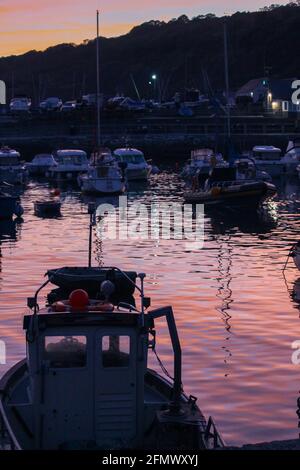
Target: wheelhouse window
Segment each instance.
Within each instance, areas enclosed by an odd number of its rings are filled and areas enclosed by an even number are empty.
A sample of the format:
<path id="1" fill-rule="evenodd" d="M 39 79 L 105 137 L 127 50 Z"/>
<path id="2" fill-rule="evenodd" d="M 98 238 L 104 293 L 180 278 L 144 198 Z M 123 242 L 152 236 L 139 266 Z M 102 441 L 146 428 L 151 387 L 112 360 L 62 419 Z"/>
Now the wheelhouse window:
<path id="1" fill-rule="evenodd" d="M 73 368 L 84 367 L 86 364 L 86 347 L 87 341 L 85 336 L 45 336 L 44 360 L 49 362 L 49 366 L 53 368 Z"/>
<path id="2" fill-rule="evenodd" d="M 106 336 L 102 337 L 102 363 L 103 367 L 107 368 L 120 367 L 128 367 L 130 362 L 130 337 L 122 335 L 123 336 L 114 335 L 110 336 Z"/>

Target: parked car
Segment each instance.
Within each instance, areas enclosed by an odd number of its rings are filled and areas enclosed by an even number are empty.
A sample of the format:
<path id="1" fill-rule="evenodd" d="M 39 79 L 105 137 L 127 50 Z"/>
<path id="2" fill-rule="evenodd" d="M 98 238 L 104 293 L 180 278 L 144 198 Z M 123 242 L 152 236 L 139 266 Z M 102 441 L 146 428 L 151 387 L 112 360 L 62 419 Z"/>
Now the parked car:
<path id="1" fill-rule="evenodd" d="M 61 111 L 64 112 L 71 112 L 75 110 L 76 110 L 77 106 L 77 102 L 75 101 L 66 101 L 61 107 Z"/>
<path id="2" fill-rule="evenodd" d="M 15 97 L 10 101 L 10 105 L 9 105 L 11 113 L 20 112 L 29 112 L 31 107 L 31 99 L 27 97 Z"/>
<path id="3" fill-rule="evenodd" d="M 63 104 L 61 99 L 57 97 L 50 97 L 45 100 L 41 102 L 39 106 L 40 110 L 45 111 L 57 111 L 61 109 L 62 105 Z"/>

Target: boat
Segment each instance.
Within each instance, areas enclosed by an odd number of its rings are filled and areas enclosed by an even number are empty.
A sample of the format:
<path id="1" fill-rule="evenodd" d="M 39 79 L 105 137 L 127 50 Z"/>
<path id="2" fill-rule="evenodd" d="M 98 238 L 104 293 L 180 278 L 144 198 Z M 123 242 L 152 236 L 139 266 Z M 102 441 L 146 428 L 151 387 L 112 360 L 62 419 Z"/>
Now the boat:
<path id="1" fill-rule="evenodd" d="M 70 182 L 77 182 L 78 176 L 83 173 L 87 172 L 89 168 L 89 164 L 86 152 L 82 150 L 74 150 L 65 149 L 61 150 L 57 150 L 53 155 L 53 156 L 57 163 L 57 165 L 49 169 L 50 177 L 58 181 L 63 182 L 69 181 Z"/>
<path id="2" fill-rule="evenodd" d="M 27 303 L 32 312 L 25 315 L 23 325 L 26 335 L 26 357 L 10 369 L 0 381 L 0 410 L 2 427 L 0 433 L 8 448 L 27 450 L 109 449 L 113 450 L 136 449 L 158 450 L 191 449 L 197 450 L 223 447 L 224 443 L 212 418 L 206 419 L 198 406 L 196 397 L 187 395 L 183 392 L 181 349 L 173 311 L 169 306 L 150 310 L 150 299 L 144 295 L 145 273 L 125 272 L 116 267 L 94 268 L 90 264 L 91 242 L 90 237 L 89 256 L 89 266 L 85 268 L 60 268 L 48 271 L 46 280 Z M 174 356 L 174 378 L 168 374 L 157 354 L 156 347 L 158 334 L 156 330 L 163 319 L 167 322 L 170 341 Z M 48 297 L 48 304 L 40 309 L 38 305 L 40 291 L 53 283 L 63 290 L 56 293 L 56 298 Z M 148 367 L 148 356 L 152 350 L 165 376 Z M 136 290 L 140 299 L 138 308 L 133 300 L 129 303 Z M 90 222 L 90 236 L 94 225 Z"/>
<path id="3" fill-rule="evenodd" d="M 17 217 L 21 217 L 23 214 L 23 209 L 19 202 L 18 198 L 7 193 L 1 190 L 1 187 L 0 190 L 0 220 L 11 219 L 12 219 L 15 214 Z"/>
<path id="4" fill-rule="evenodd" d="M 35 201 L 34 204 L 34 212 L 36 216 L 41 217 L 57 216 L 61 214 L 61 202 L 59 201 L 49 200 L 51 201 Z"/>
<path id="5" fill-rule="evenodd" d="M 226 167 L 230 165 L 224 160 L 222 154 L 216 153 L 211 149 L 198 149 L 191 152 L 191 157 L 188 163 L 184 167 L 181 173 L 181 177 L 185 179 L 192 180 L 196 176 L 202 179 L 203 183 L 209 175 L 210 170 L 215 166 L 222 167 Z"/>
<path id="6" fill-rule="evenodd" d="M 21 163 L 20 158 L 20 153 L 15 150 L 5 146 L 0 149 L 0 182 L 6 182 L 12 184 L 25 184 L 27 176 L 27 172 L 25 166 Z"/>
<path id="7" fill-rule="evenodd" d="M 259 181 L 263 181 L 272 182 L 272 178 L 267 172 L 259 170 L 256 166 L 255 161 L 250 158 L 245 157 L 241 157 L 236 159 L 233 164 L 236 169 L 236 179 L 241 180 L 245 180 L 254 179 Z"/>
<path id="8" fill-rule="evenodd" d="M 48 177 L 50 174 L 50 170 L 58 165 L 52 154 L 38 154 L 33 158 L 32 162 L 28 163 L 26 166 L 30 175 L 33 176 L 44 176 Z"/>
<path id="9" fill-rule="evenodd" d="M 118 163 L 124 163 L 127 165 L 125 173 L 126 179 L 129 181 L 147 181 L 151 173 L 151 166 L 146 161 L 143 153 L 139 150 L 132 148 L 127 147 L 117 149 L 112 153 Z"/>
<path id="10" fill-rule="evenodd" d="M 276 193 L 276 187 L 270 182 L 253 179 L 238 179 L 237 168 L 233 167 L 227 168 L 214 168 L 206 182 L 203 189 L 199 188 L 193 188 L 184 193 L 185 202 L 190 203 L 194 203 L 205 204 L 205 206 L 212 206 L 221 205 L 232 208 L 245 206 L 256 209 L 265 201 L 273 197 Z"/>
<path id="11" fill-rule="evenodd" d="M 300 142 L 298 141 L 289 141 L 286 152 L 283 158 L 282 157 L 282 161 L 284 165 L 284 172 L 289 175 L 297 175 L 297 167 L 300 166 Z"/>
<path id="12" fill-rule="evenodd" d="M 258 170 L 264 171 L 273 177 L 279 176 L 285 174 L 285 165 L 281 155 L 281 149 L 273 146 L 255 146 L 251 152 L 251 156 L 255 162 L 256 166 L 257 166 Z"/>
<path id="13" fill-rule="evenodd" d="M 291 252 L 291 256 L 293 259 L 296 267 L 300 270 L 300 241 L 299 241 L 293 245 Z"/>
<path id="14" fill-rule="evenodd" d="M 125 168 L 121 169 L 116 160 L 108 149 L 103 149 L 102 151 L 96 152 L 92 155 L 88 172 L 78 177 L 78 183 L 83 193 L 90 194 L 100 194 L 105 195 L 116 194 L 120 194 L 124 193 L 126 189 Z M 126 164 L 120 163 L 121 167 L 122 164 L 126 166 Z"/>

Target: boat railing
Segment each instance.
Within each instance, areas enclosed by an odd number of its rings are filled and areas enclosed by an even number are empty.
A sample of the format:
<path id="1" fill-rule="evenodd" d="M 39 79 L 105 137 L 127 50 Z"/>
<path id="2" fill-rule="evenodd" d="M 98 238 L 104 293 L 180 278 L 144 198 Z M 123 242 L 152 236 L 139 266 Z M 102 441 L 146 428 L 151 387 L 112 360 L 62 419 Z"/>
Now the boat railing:
<path id="1" fill-rule="evenodd" d="M 205 443 L 206 441 L 207 448 L 211 448 L 215 449 L 218 448 L 225 447 L 225 443 L 220 434 L 212 417 L 210 416 L 208 420 L 204 435 Z"/>

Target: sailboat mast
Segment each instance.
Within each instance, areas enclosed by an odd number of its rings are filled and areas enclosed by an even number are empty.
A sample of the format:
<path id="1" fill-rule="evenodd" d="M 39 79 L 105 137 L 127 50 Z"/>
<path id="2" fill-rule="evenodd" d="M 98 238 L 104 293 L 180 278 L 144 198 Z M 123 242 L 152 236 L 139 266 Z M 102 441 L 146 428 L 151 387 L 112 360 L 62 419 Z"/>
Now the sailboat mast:
<path id="1" fill-rule="evenodd" d="M 227 134 L 229 140 L 231 136 L 231 122 L 229 96 L 229 76 L 228 55 L 228 40 L 227 27 L 227 23 L 225 19 L 224 24 L 224 57 L 225 75 L 226 97 L 227 122 Z"/>
<path id="2" fill-rule="evenodd" d="M 101 144 L 101 132 L 100 111 L 100 70 L 99 49 L 99 10 L 97 10 L 97 28 L 96 49 L 96 57 L 97 79 L 97 143 L 98 149 L 100 148 Z"/>

